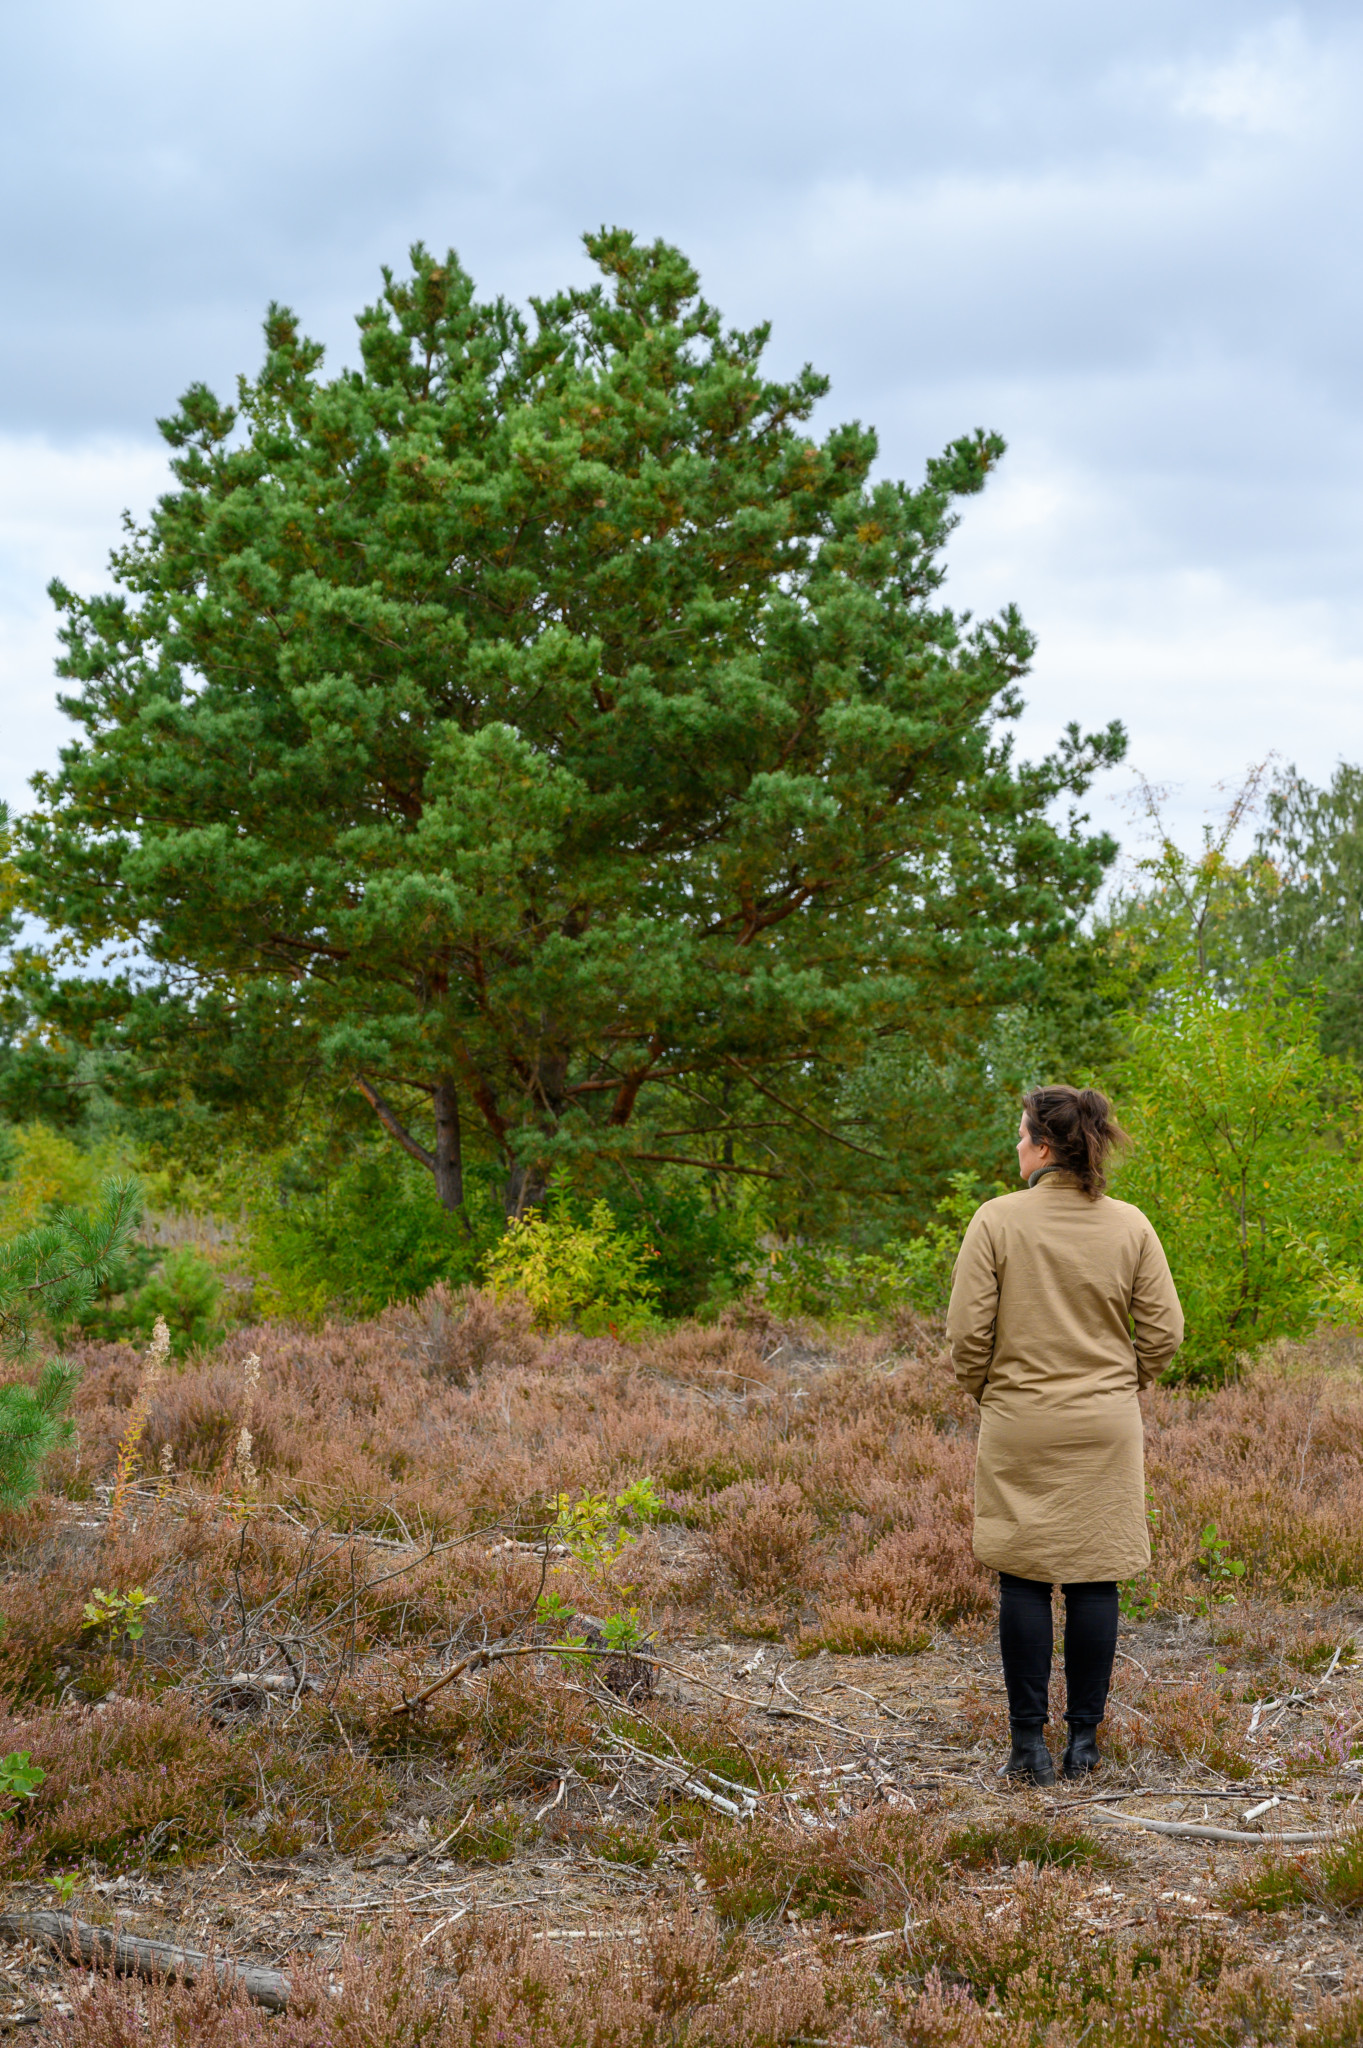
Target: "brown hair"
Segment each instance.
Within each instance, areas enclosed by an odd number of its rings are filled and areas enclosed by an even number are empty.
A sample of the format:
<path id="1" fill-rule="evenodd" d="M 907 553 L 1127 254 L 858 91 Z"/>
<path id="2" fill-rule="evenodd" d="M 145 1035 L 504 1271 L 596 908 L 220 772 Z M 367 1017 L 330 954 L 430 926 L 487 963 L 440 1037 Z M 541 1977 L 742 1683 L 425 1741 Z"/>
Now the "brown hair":
<path id="1" fill-rule="evenodd" d="M 1035 1144 L 1049 1146 L 1054 1165 L 1076 1176 L 1085 1195 L 1096 1200 L 1106 1189 L 1106 1162 L 1113 1148 L 1129 1141 L 1113 1117 L 1108 1099 L 1098 1091 L 1058 1084 L 1029 1091 L 1023 1098 L 1023 1111 L 1030 1136 Z"/>

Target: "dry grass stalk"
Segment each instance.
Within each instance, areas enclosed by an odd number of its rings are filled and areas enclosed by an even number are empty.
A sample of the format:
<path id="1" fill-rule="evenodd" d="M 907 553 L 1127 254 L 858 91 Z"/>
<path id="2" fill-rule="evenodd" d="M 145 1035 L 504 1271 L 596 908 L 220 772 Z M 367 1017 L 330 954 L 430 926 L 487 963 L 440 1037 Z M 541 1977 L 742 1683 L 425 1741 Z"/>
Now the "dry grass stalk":
<path id="1" fill-rule="evenodd" d="M 115 1531 L 136 1485 L 142 1442 L 149 1418 L 153 1394 L 170 1355 L 170 1335 L 164 1318 L 158 1316 L 144 1360 L 136 1392 L 118 1448 L 113 1487 L 110 1499 L 108 1525 L 110 1532 Z"/>

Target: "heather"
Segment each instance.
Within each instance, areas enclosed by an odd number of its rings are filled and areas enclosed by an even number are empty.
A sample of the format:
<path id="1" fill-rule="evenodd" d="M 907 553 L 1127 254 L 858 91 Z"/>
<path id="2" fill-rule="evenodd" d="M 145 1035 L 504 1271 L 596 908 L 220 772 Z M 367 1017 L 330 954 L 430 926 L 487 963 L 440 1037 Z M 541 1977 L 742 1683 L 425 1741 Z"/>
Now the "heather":
<path id="1" fill-rule="evenodd" d="M 1357 1761 L 1363 1717 L 1356 1661 L 1363 1565 L 1359 1347 L 1345 1330 L 1262 1355 L 1231 1387 L 1154 1389 L 1146 1400 L 1154 1566 L 1129 1588 L 1101 1790 L 1006 1791 L 994 1775 L 1006 1727 L 991 1631 L 993 1589 L 969 1550 L 973 1413 L 954 1385 L 935 1324 L 916 1315 L 839 1332 L 759 1308 L 629 1339 L 539 1328 L 523 1297 L 443 1288 L 366 1321 L 251 1325 L 187 1359 L 92 1341 L 80 1350 L 74 1440 L 50 1454 L 41 1496 L 2 1519 L 1 1752 L 42 1775 L 9 1796 L 0 1844 L 12 1907 L 44 1905 L 288 1969 L 290 2010 L 275 2018 L 221 1988 L 82 1974 L 13 1950 L 9 1981 L 55 2042 L 255 2041 L 918 2042 L 1356 2038 Z M 1136 1829 L 1113 1812 L 1243 1835 L 1227 1844 Z"/>

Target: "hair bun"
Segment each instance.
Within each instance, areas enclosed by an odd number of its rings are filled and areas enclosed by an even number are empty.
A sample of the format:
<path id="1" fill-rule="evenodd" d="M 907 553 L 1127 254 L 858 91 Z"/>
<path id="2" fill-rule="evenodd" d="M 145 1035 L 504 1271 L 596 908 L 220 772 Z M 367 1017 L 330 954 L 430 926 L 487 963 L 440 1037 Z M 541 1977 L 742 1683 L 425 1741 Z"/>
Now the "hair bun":
<path id="1" fill-rule="evenodd" d="M 1023 1100 L 1024 1114 L 1034 1142 L 1048 1146 L 1055 1165 L 1074 1175 L 1085 1194 L 1094 1199 L 1103 1193 L 1106 1183 L 1105 1167 L 1109 1151 L 1127 1141 L 1113 1117 L 1108 1098 L 1096 1089 L 1055 1084 L 1030 1090 Z"/>

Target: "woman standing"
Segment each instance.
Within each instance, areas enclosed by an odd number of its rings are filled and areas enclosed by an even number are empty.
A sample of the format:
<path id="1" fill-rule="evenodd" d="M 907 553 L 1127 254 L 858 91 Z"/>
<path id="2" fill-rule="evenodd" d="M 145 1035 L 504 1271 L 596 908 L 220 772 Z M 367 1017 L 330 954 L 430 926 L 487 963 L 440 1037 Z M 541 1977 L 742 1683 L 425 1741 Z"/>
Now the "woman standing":
<path id="1" fill-rule="evenodd" d="M 1052 1085 L 1025 1096 L 1017 1152 L 1026 1190 L 984 1203 L 968 1226 L 955 1267 L 947 1324 L 956 1378 L 981 1404 L 975 1495 L 974 1553 L 1000 1575 L 1000 1641 L 1012 1733 L 1007 1775 L 1039 1784 L 1054 1783 L 1055 1771 L 1044 1737 L 1052 1656 L 1052 1583 L 1061 1583 L 1066 1603 L 1064 1645 L 1069 1739 L 1061 1766 L 1067 1778 L 1081 1777 L 1099 1765 L 1095 1731 L 1105 1711 L 1118 1628 L 1118 1584 L 1150 1564 L 1138 1391 L 1165 1370 L 1183 1338 L 1183 1316 L 1165 1255 L 1153 1227 L 1138 1209 L 1104 1195 L 1107 1155 L 1124 1138 L 1098 1092 Z"/>

